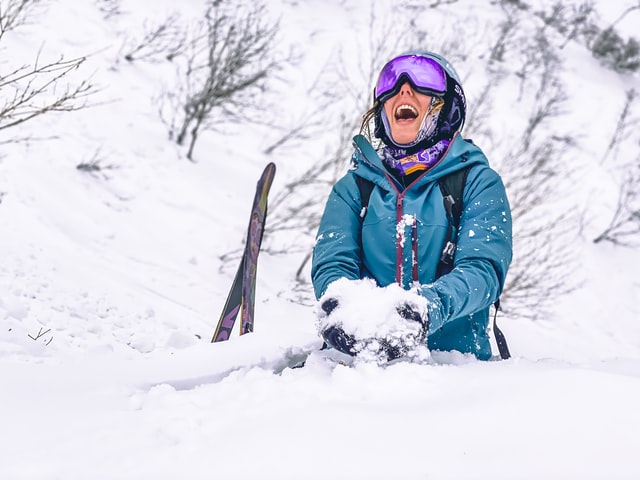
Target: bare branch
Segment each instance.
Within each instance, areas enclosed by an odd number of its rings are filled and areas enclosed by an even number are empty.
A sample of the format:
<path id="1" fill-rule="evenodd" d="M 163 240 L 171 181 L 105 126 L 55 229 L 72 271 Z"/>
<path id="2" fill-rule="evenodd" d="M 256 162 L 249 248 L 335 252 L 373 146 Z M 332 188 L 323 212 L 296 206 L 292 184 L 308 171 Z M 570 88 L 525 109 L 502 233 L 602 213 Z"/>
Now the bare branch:
<path id="1" fill-rule="evenodd" d="M 629 116 L 631 112 L 633 104 L 637 95 L 637 93 L 634 88 L 627 90 L 625 102 L 620 114 L 613 133 L 602 160 L 603 162 L 608 158 L 610 154 L 616 154 L 615 150 L 620 144 L 630 127 L 634 127 L 639 123 L 638 119 L 630 119 Z"/>
<path id="2" fill-rule="evenodd" d="M 95 86 L 85 79 L 75 86 L 67 85 L 61 93 L 55 94 L 56 90 L 60 89 L 60 81 L 72 72 L 76 70 L 85 62 L 86 58 L 82 57 L 64 61 L 62 55 L 57 61 L 39 65 L 39 53 L 32 68 L 25 66 L 18 68 L 6 75 L 0 75 L 0 90 L 8 88 L 13 90 L 12 96 L 0 106 L 0 131 L 16 126 L 48 112 L 74 111 L 86 107 L 85 102 L 79 102 L 95 92 Z"/>
<path id="3" fill-rule="evenodd" d="M 132 62 L 138 60 L 144 60 L 152 62 L 157 62 L 162 60 L 171 61 L 185 52 L 187 39 L 187 35 L 185 31 L 179 24 L 179 16 L 176 14 L 171 15 L 158 25 L 150 26 L 145 24 L 143 28 L 144 31 L 142 39 L 138 41 L 127 40 L 126 45 L 132 45 L 126 47 L 127 53 L 123 55 L 127 61 Z"/>
<path id="4" fill-rule="evenodd" d="M 40 0 L 6 0 L 6 3 L 0 2 L 0 41 L 5 33 L 24 23 L 27 16 L 32 7 L 40 3 Z"/>
<path id="5" fill-rule="evenodd" d="M 623 169 L 623 178 L 619 186 L 618 198 L 614 212 L 608 226 L 592 241 L 596 243 L 607 241 L 616 245 L 628 247 L 636 247 L 640 246 L 640 154 L 634 162 Z"/>
<path id="6" fill-rule="evenodd" d="M 44 330 L 41 326 L 38 333 L 35 337 L 28 333 L 28 337 L 35 341 L 39 340 L 41 338 L 51 332 L 51 329 Z M 49 345 L 53 339 L 53 337 L 52 337 L 48 339 L 50 340 L 45 341 L 45 345 Z"/>

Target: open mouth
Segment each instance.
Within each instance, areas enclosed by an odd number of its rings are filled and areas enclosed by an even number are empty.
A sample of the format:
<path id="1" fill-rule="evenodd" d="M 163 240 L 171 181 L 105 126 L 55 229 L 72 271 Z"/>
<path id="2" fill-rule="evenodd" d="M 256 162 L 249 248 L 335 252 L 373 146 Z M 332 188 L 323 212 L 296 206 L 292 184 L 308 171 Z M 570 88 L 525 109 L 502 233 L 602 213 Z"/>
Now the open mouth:
<path id="1" fill-rule="evenodd" d="M 413 106 L 406 104 L 402 104 L 396 108 L 395 113 L 395 120 L 412 120 L 418 117 L 418 112 Z"/>

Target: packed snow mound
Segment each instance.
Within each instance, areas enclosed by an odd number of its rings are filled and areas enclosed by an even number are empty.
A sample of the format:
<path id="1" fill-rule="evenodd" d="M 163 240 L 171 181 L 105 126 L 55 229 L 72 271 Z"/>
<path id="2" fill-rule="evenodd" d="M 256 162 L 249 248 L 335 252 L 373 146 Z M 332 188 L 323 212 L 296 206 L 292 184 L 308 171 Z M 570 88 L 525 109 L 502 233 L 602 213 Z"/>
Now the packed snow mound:
<path id="1" fill-rule="evenodd" d="M 424 330 L 427 319 L 427 300 L 412 289 L 408 291 L 396 284 L 380 288 L 373 279 L 349 280 L 343 278 L 331 283 L 320 301 L 320 306 L 333 299 L 337 305 L 328 315 L 321 307 L 317 311 L 317 329 L 319 333 L 332 326 L 340 327 L 346 333 L 356 339 L 356 347 L 359 359 L 381 363 L 385 363 L 387 358 L 380 342 L 384 342 L 393 347 L 400 347 L 405 355 L 411 358 L 418 358 L 422 361 L 427 360 L 429 355 L 424 343 Z M 423 323 L 401 316 L 400 309 L 407 307 L 420 314 Z"/>

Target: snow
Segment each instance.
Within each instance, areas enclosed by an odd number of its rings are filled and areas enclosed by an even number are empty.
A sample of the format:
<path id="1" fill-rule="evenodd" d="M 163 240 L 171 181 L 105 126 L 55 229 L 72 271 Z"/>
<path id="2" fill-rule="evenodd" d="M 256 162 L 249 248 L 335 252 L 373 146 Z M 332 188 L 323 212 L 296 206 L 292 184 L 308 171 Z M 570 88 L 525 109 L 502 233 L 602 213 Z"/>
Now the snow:
<path id="1" fill-rule="evenodd" d="M 407 352 L 407 357 L 423 362 L 429 360 L 429 351 L 424 345 L 421 324 L 415 320 L 402 318 L 399 314 L 398 308 L 407 305 L 424 319 L 428 319 L 427 308 L 428 301 L 416 291 L 405 290 L 396 283 L 380 289 L 372 279 L 350 280 L 344 278 L 332 282 L 319 302 L 320 306 L 330 300 L 338 302 L 329 316 L 318 310 L 316 327 L 318 332 L 323 332 L 329 327 L 337 326 L 357 340 L 355 349 L 360 352 L 356 361 L 374 362 L 382 364 L 386 363 L 386 356 L 377 339 L 384 338 L 394 347 L 400 347 Z"/>
<path id="2" fill-rule="evenodd" d="M 285 361 L 319 346 L 315 307 L 291 301 L 292 280 L 300 264 L 298 256 L 263 253 L 259 260 L 255 333 L 211 345 L 210 340 L 234 274 L 255 183 L 268 158 L 260 149 L 272 139 L 267 130 L 235 124 L 200 138 L 193 163 L 167 136 L 167 127 L 158 116 L 163 90 L 174 84 L 176 71 L 166 63 L 125 62 L 122 53 L 141 32 L 141 24 L 158 22 L 177 9 L 170 0 L 156 1 L 152 10 L 132 0 L 111 3 L 63 1 L 39 3 L 33 21 L 2 37 L 0 71 L 29 62 L 39 50 L 43 60 L 92 54 L 69 80 L 91 77 L 100 88 L 87 110 L 43 117 L 2 132 L 0 166 L 0 478 L 9 480 L 330 478 L 473 479 L 639 479 L 637 453 L 640 424 L 640 291 L 638 250 L 590 242 L 606 223 L 608 208 L 615 204 L 613 163 L 599 163 L 613 127 L 626 89 L 638 85 L 638 76 L 620 77 L 602 68 L 578 46 L 571 45 L 566 76 L 570 79 L 574 125 L 585 134 L 579 161 L 589 164 L 575 193 L 591 211 L 576 249 L 580 287 L 557 302 L 552 316 L 536 321 L 498 317 L 514 357 L 507 361 L 480 362 L 462 354 L 437 352 L 411 361 L 340 363 L 313 353 L 304 369 L 285 368 Z M 351 36 L 369 17 L 361 2 L 270 2 L 288 35 L 310 54 L 306 62 L 287 71 L 290 91 L 278 104 L 294 116 L 310 101 L 302 96 L 338 43 L 353 49 L 367 40 Z M 360 284 L 361 314 L 372 318 L 408 293 L 390 289 L 377 295 Z M 303 168 L 307 147 L 279 158 L 271 197 Z M 203 1 L 180 4 L 180 19 L 193 22 L 201 14 Z M 481 71 L 481 65 L 455 66 L 470 81 L 468 93 L 483 86 L 468 73 Z M 500 8 L 486 5 L 472 10 L 478 25 Z M 98 158 L 102 171 L 81 172 L 76 165 Z M 121 13 L 106 15 L 107 5 L 118 5 Z M 617 18 L 608 1 L 607 18 Z M 17 136 L 28 141 L 2 143 Z"/>

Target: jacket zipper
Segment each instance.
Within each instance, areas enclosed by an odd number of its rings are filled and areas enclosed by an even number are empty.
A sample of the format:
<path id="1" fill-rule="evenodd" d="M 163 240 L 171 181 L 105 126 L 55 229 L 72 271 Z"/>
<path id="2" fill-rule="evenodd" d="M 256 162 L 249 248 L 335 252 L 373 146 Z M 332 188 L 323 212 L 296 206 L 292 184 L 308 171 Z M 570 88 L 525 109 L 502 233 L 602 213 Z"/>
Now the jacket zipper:
<path id="1" fill-rule="evenodd" d="M 403 245 L 402 238 L 398 231 L 396 231 L 396 281 L 398 285 L 403 286 Z M 404 192 L 406 192 L 406 188 L 401 192 L 397 192 L 396 211 L 396 230 L 402 221 L 403 205 Z"/>

